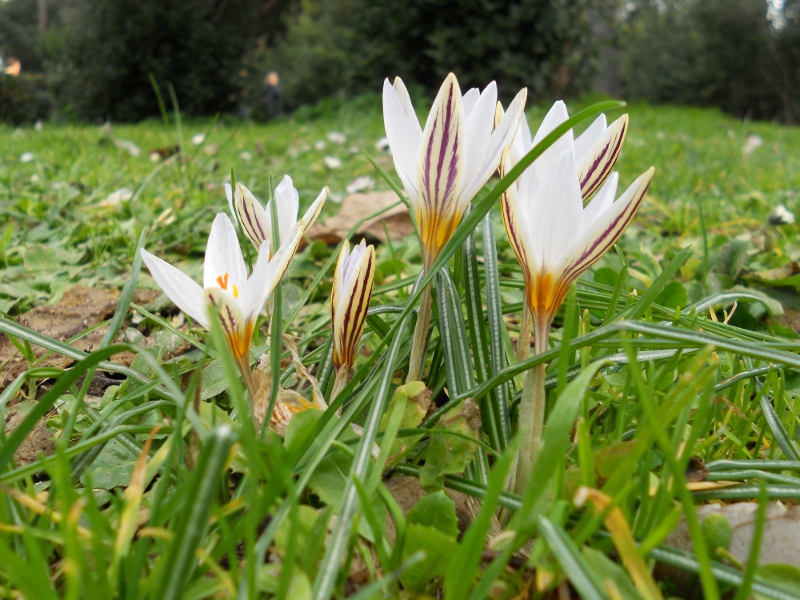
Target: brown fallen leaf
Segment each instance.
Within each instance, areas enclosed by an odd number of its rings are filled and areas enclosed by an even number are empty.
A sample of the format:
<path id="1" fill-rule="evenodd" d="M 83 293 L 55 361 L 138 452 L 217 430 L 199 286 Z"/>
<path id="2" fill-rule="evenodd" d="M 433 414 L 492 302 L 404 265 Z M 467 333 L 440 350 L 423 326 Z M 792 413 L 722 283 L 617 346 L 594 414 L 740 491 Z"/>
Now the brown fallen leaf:
<path id="1" fill-rule="evenodd" d="M 357 221 L 382 209 L 388 209 L 382 214 L 366 221 L 357 229 L 356 234 L 368 235 L 383 243 L 387 241 L 384 224 L 392 241 L 400 241 L 403 237 L 413 234 L 415 230 L 406 206 L 399 202 L 396 194 L 390 190 L 381 192 L 360 193 L 347 196 L 342 203 L 339 213 L 329 218 L 323 223 L 317 222 L 307 231 L 307 237 L 312 240 L 321 240 L 327 244 L 335 244 L 342 240 Z"/>

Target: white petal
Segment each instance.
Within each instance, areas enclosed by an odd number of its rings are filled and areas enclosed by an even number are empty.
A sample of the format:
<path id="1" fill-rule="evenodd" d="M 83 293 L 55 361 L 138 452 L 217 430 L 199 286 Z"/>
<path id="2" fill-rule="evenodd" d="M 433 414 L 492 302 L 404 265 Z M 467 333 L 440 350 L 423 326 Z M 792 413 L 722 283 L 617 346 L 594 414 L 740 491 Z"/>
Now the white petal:
<path id="1" fill-rule="evenodd" d="M 576 138 L 574 142 L 575 148 L 575 155 L 579 160 L 599 141 L 606 129 L 606 119 L 605 114 L 601 114 L 581 135 Z"/>
<path id="2" fill-rule="evenodd" d="M 524 108 L 527 95 L 527 89 L 523 88 L 517 95 L 489 138 L 486 151 L 478 172 L 465 191 L 462 197 L 462 205 L 468 203 L 489 179 L 499 166 L 503 151 L 511 145 L 519 126 L 520 121 L 524 115 Z"/>
<path id="3" fill-rule="evenodd" d="M 627 130 L 628 116 L 623 115 L 603 131 L 593 145 L 581 156 L 576 154 L 576 170 L 578 174 L 584 199 L 588 199 L 603 183 L 611 172 L 620 154 Z"/>
<path id="4" fill-rule="evenodd" d="M 249 362 L 249 353 L 252 331 L 246 325 L 248 319 L 241 311 L 239 303 L 229 293 L 217 288 L 210 288 L 204 291 L 206 301 L 207 311 L 210 318 L 215 312 L 219 318 L 230 349 L 237 363 L 243 368 L 245 363 Z"/>
<path id="5" fill-rule="evenodd" d="M 509 147 L 512 164 L 517 164 L 522 157 L 533 148 L 532 139 L 529 125 L 524 114 L 523 114 L 520 120 L 520 124 L 516 135 L 510 147 Z"/>
<path id="6" fill-rule="evenodd" d="M 501 205 L 501 212 L 505 228 L 513 249 L 523 270 L 527 276 L 535 272 L 538 264 L 532 248 L 530 237 L 530 227 L 527 222 L 527 217 L 519 195 L 514 185 L 505 192 Z"/>
<path id="7" fill-rule="evenodd" d="M 393 86 L 397 94 L 397 97 L 405 113 L 410 121 L 419 125 L 419 120 L 414 109 L 407 89 L 402 80 L 398 77 L 396 77 Z M 419 127 L 419 132 L 421 136 L 421 127 Z"/>
<path id="8" fill-rule="evenodd" d="M 318 196 L 312 204 L 307 210 L 302 219 L 305 223 L 305 230 L 312 226 L 318 217 L 327 199 L 329 191 L 327 187 L 323 188 Z"/>
<path id="9" fill-rule="evenodd" d="M 208 328 L 209 324 L 206 312 L 204 292 L 202 287 L 181 271 L 159 258 L 142 249 L 141 255 L 153 278 L 172 302 L 204 328 Z"/>
<path id="10" fill-rule="evenodd" d="M 598 260 L 603 253 L 615 243 L 632 219 L 642 200 L 652 179 L 655 170 L 651 167 L 648 171 L 641 175 L 626 191 L 620 198 L 586 229 L 583 233 L 567 250 L 561 260 L 565 270 L 564 274 L 572 280 L 576 278 Z"/>
<path id="11" fill-rule="evenodd" d="M 366 242 L 362 239 L 361 243 L 355 246 L 347 261 L 346 268 L 344 274 L 344 281 L 346 286 L 350 286 L 354 277 L 358 270 L 362 259 L 366 251 Z"/>
<path id="12" fill-rule="evenodd" d="M 572 151 L 574 146 L 573 139 L 573 132 L 570 130 L 563 135 L 538 158 L 535 160 L 535 166 L 539 180 L 543 181 L 554 167 L 562 153 L 566 151 Z M 538 130 L 533 140 L 533 146 L 539 143 L 557 127 L 569 118 L 566 107 L 563 101 L 557 101 L 551 108 Z"/>
<path id="13" fill-rule="evenodd" d="M 462 100 L 462 106 L 465 116 L 468 117 L 471 113 L 481 95 L 478 88 L 471 88 L 463 95 Z"/>
<path id="14" fill-rule="evenodd" d="M 204 269 L 204 288 L 221 287 L 232 290 L 232 285 L 237 285 L 240 291 L 247 278 L 247 272 L 236 232 L 229 218 L 223 213 L 218 213 L 212 225 L 206 250 Z M 228 278 L 224 279 L 227 273 Z"/>
<path id="15" fill-rule="evenodd" d="M 422 136 L 422 132 L 419 122 L 416 117 L 412 119 L 406 112 L 395 88 L 386 79 L 383 90 L 383 108 L 385 128 L 396 170 L 405 184 L 412 184 L 411 190 L 406 186 L 406 191 L 411 195 L 418 196 L 414 183 L 417 179 L 417 166 Z"/>
<path id="16" fill-rule="evenodd" d="M 295 254 L 305 228 L 305 224 L 301 219 L 294 227 L 287 239 L 273 256 L 270 262 L 271 275 L 268 281 L 267 297 L 271 294 L 287 270 Z"/>
<path id="17" fill-rule="evenodd" d="M 269 286 L 276 266 L 270 264 L 270 251 L 269 242 L 265 241 L 259 249 L 258 257 L 251 276 L 246 282 L 238 303 L 242 313 L 248 320 L 255 319 L 264 306 L 274 286 Z"/>
<path id="18" fill-rule="evenodd" d="M 472 108 L 466 119 L 467 153 L 465 176 L 465 182 L 468 186 L 478 174 L 489 145 L 489 139 L 492 133 L 497 99 L 496 84 L 492 81 L 473 104 Z"/>
<path id="19" fill-rule="evenodd" d="M 277 202 L 277 209 L 280 237 L 282 242 L 298 219 L 299 207 L 299 193 L 293 185 L 293 181 L 289 175 L 285 175 L 284 177 L 275 189 L 275 198 Z M 269 205 L 265 209 L 271 228 L 271 211 Z"/>
<path id="20" fill-rule="evenodd" d="M 345 275 L 350 255 L 350 246 L 348 240 L 343 240 L 342 248 L 336 265 L 331 293 L 332 307 L 335 313 L 339 311 L 340 307 L 345 300 L 347 293 L 344 285 L 345 279 Z"/>
<path id="21" fill-rule="evenodd" d="M 463 111 L 461 105 L 461 93 L 455 76 L 451 73 L 447 77 L 440 88 L 430 112 L 423 132 L 417 179 L 421 199 L 429 213 L 441 215 L 453 215 L 459 208 L 459 200 L 464 183 L 467 143 Z"/>
<path id="22" fill-rule="evenodd" d="M 574 171 L 573 156 L 571 151 L 564 151 L 556 162 L 553 169 L 542 181 L 534 202 L 528 205 L 525 216 L 531 229 L 532 242 L 538 259 L 543 268 L 554 273 L 558 268 L 557 261 L 580 233 L 581 218 L 583 207 L 578 178 Z"/>
<path id="23" fill-rule="evenodd" d="M 591 227 L 594 221 L 602 216 L 604 212 L 610 208 L 614 200 L 618 183 L 618 173 L 613 172 L 597 194 L 584 209 L 582 218 L 583 228 Z"/>

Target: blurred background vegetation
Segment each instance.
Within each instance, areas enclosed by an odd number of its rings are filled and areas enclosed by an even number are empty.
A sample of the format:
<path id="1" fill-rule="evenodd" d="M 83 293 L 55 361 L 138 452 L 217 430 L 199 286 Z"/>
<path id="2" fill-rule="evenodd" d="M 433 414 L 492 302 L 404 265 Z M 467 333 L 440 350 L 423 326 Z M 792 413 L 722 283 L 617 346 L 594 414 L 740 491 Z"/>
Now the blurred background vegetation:
<path id="1" fill-rule="evenodd" d="M 186 114 L 198 116 L 221 113 L 264 118 L 259 100 L 266 72 L 278 72 L 285 111 L 331 98 L 346 99 L 365 92 L 378 93 L 384 77 L 402 76 L 416 95 L 432 95 L 447 72 L 453 70 L 464 87 L 481 86 L 495 79 L 506 102 L 521 86 L 527 86 L 534 102 L 595 92 L 656 103 L 717 106 L 736 116 L 795 124 L 800 116 L 800 0 L 367 0 L 15 0 L 0 0 L 0 57 L 21 61 L 20 76 L 0 75 L 0 120 L 16 124 L 49 118 L 65 121 L 138 121 L 159 114 L 158 97 L 152 86 L 155 80 L 164 96 L 171 85 Z"/>

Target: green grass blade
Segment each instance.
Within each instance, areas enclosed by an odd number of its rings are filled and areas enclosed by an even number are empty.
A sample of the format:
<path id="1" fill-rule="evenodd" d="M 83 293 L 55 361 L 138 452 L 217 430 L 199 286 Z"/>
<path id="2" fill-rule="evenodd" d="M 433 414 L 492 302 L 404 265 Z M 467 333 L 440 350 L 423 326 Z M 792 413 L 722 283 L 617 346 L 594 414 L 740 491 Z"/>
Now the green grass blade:
<path id="1" fill-rule="evenodd" d="M 568 578 L 580 596 L 585 600 L 608 600 L 602 582 L 583 557 L 574 543 L 562 528 L 543 516 L 539 516 L 538 530 L 545 540 Z"/>
<path id="2" fill-rule="evenodd" d="M 760 400 L 760 404 L 763 414 L 772 433 L 776 441 L 788 459 L 794 461 L 800 461 L 800 456 L 793 442 L 774 409 L 771 402 L 772 398 L 765 394 Z"/>
<path id="3" fill-rule="evenodd" d="M 500 371 L 507 363 L 504 340 L 508 335 L 503 317 L 503 312 L 500 294 L 499 273 L 496 242 L 494 237 L 492 215 L 488 213 L 482 223 L 482 229 L 484 249 L 484 273 L 487 303 L 490 366 L 488 372 L 489 378 Z M 496 448 L 501 452 L 508 446 L 511 435 L 511 427 L 509 405 L 509 393 L 508 384 L 504 383 L 491 390 L 490 399 L 496 427 L 497 444 Z"/>
<path id="4" fill-rule="evenodd" d="M 466 598 L 473 579 L 471 574 L 476 573 L 480 562 L 487 535 L 490 529 L 492 520 L 504 486 L 506 477 L 511 467 L 517 448 L 517 443 L 513 442 L 508 448 L 496 461 L 490 474 L 480 511 L 475 519 L 470 525 L 461 542 L 455 555 L 452 559 L 445 575 L 445 600 Z"/>
<path id="5" fill-rule="evenodd" d="M 175 528 L 173 538 L 167 551 L 162 556 L 160 568 L 161 576 L 155 589 L 156 595 L 164 600 L 171 600 L 180 598 L 196 562 L 195 553 L 208 526 L 208 522 L 215 491 L 218 485 L 220 474 L 227 460 L 231 448 L 237 437 L 230 425 L 220 425 L 211 430 L 205 440 L 194 472 L 188 486 L 187 497 L 191 499 L 185 512 Z"/>

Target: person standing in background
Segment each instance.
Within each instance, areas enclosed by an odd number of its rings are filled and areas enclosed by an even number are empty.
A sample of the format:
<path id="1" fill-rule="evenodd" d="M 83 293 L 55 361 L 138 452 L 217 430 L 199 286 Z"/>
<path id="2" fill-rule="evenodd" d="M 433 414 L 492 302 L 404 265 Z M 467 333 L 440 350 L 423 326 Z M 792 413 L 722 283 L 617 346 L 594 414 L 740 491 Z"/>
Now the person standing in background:
<path id="1" fill-rule="evenodd" d="M 273 118 L 282 112 L 282 95 L 279 83 L 279 75 L 275 72 L 271 70 L 265 77 L 261 92 L 261 107 L 265 119 L 268 120 Z"/>

